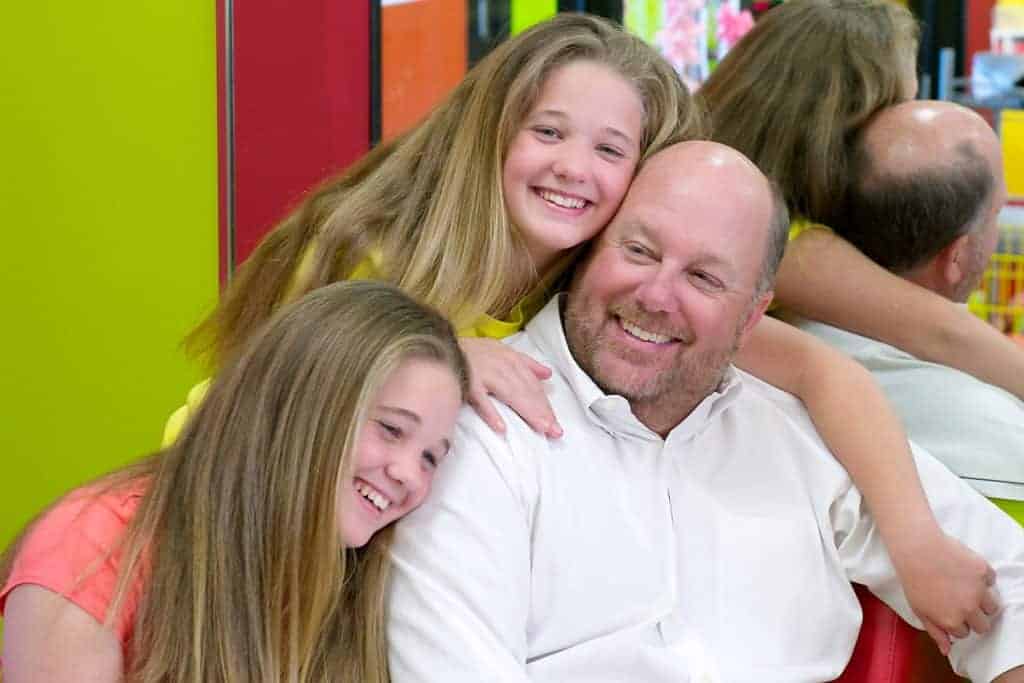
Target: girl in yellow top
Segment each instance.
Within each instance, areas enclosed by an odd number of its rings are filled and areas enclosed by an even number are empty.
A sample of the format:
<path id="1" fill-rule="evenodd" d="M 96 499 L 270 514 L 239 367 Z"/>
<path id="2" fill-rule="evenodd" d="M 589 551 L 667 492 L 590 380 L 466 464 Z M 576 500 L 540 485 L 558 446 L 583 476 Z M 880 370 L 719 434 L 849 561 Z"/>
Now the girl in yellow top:
<path id="1" fill-rule="evenodd" d="M 473 372 L 469 400 L 495 430 L 503 427 L 488 396 L 506 402 L 534 428 L 555 437 L 561 433 L 539 382 L 551 371 L 493 340 L 468 335 L 502 336 L 521 327 L 570 265 L 576 249 L 595 236 L 613 217 L 639 164 L 667 144 L 704 136 L 704 118 L 671 67 L 647 44 L 600 19 L 565 13 L 500 45 L 469 72 L 452 94 L 420 126 L 372 151 L 341 176 L 324 184 L 269 234 L 242 268 L 212 316 L 191 336 L 192 348 L 210 352 L 214 369 L 230 357 L 277 307 L 294 295 L 355 275 L 384 278 L 446 314 L 467 336 L 461 340 Z M 823 344 L 779 321 L 766 320 L 753 335 L 740 363 L 746 370 L 802 398 L 827 443 L 851 472 L 875 514 L 915 609 L 945 629 L 961 629 L 969 616 L 979 615 L 991 571 L 981 559 L 941 532 L 924 498 L 901 427 L 868 372 Z M 566 92 L 584 86 L 593 105 L 582 110 Z"/>

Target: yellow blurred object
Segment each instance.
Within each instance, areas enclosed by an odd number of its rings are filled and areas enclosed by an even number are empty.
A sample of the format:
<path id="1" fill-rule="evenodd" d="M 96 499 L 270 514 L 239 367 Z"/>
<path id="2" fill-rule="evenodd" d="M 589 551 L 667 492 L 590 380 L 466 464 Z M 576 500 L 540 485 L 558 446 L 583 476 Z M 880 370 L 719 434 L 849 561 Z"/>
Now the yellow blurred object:
<path id="1" fill-rule="evenodd" d="M 1004 163 L 1004 167 L 1008 192 L 1011 197 L 1024 197 L 1024 110 L 1006 109 L 999 114 L 1000 118 L 999 127 Z"/>
<path id="2" fill-rule="evenodd" d="M 1024 334 L 1024 223 L 1014 224 L 1002 223 L 999 242 L 984 275 L 979 289 L 972 294 L 968 300 L 969 309 L 1001 331 L 1016 338 Z M 1016 214 L 1020 210 L 1010 209 Z"/>

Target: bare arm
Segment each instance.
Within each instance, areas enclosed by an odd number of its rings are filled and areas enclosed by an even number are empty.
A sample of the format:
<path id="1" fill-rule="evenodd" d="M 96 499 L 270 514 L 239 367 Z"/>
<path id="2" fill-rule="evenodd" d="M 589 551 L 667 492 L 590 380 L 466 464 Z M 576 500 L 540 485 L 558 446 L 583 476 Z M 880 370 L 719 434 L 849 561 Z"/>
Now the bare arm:
<path id="1" fill-rule="evenodd" d="M 1016 667 L 1002 674 L 995 679 L 994 678 L 994 683 L 1024 683 L 1024 667 Z"/>
<path id="2" fill-rule="evenodd" d="M 3 680 L 7 683 L 114 683 L 123 681 L 121 643 L 112 631 L 104 627 L 85 611 L 57 594 L 39 586 L 26 584 L 15 588 L 9 595 L 5 606 L 3 650 Z"/>
<path id="3" fill-rule="evenodd" d="M 999 386 L 1024 400 L 1024 352 L 997 330 L 959 306 L 874 264 L 846 241 L 826 230 L 812 229 L 802 233 L 788 245 L 776 283 L 775 300 L 783 307 L 807 318 L 821 321 L 895 346 L 923 359 L 957 368 L 991 384 Z"/>
<path id="4" fill-rule="evenodd" d="M 965 622 L 987 631 L 983 608 L 990 606 L 991 569 L 980 557 L 944 534 L 940 529 L 923 491 L 902 426 L 871 374 L 860 365 L 800 330 L 769 317 L 761 320 L 736 358 L 737 365 L 766 381 L 801 398 L 822 437 L 854 481 L 869 506 L 913 608 L 945 653 L 950 643 L 944 632 L 966 636 Z"/>

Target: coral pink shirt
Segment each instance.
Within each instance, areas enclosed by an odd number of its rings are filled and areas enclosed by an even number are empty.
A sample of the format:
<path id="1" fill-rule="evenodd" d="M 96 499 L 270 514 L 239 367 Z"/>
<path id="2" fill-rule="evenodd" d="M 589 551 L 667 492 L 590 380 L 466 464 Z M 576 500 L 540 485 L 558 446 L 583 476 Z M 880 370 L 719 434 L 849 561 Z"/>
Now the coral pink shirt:
<path id="1" fill-rule="evenodd" d="M 141 485 L 97 495 L 94 487 L 83 488 L 72 492 L 34 523 L 23 540 L 8 579 L 0 590 L 0 615 L 4 609 L 7 596 L 18 586 L 29 584 L 38 585 L 59 594 L 103 623 L 117 583 L 120 552 L 112 552 L 133 516 L 143 494 Z M 127 594 L 120 614 L 112 624 L 121 643 L 126 663 L 142 583 L 136 580 Z"/>

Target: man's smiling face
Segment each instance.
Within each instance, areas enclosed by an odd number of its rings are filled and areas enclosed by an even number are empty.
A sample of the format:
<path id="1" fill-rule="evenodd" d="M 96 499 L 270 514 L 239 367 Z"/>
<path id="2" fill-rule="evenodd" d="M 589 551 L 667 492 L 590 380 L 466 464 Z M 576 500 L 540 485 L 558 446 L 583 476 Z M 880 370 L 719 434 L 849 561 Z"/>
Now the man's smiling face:
<path id="1" fill-rule="evenodd" d="M 628 398 L 638 416 L 656 405 L 678 422 L 717 385 L 733 354 L 762 313 L 771 295 L 756 292 L 772 211 L 772 198 L 766 181 L 746 160 L 727 148 L 707 143 L 687 143 L 653 157 L 638 176 L 618 215 L 597 241 L 570 288 L 565 314 L 566 335 L 575 359 L 604 391 Z"/>

